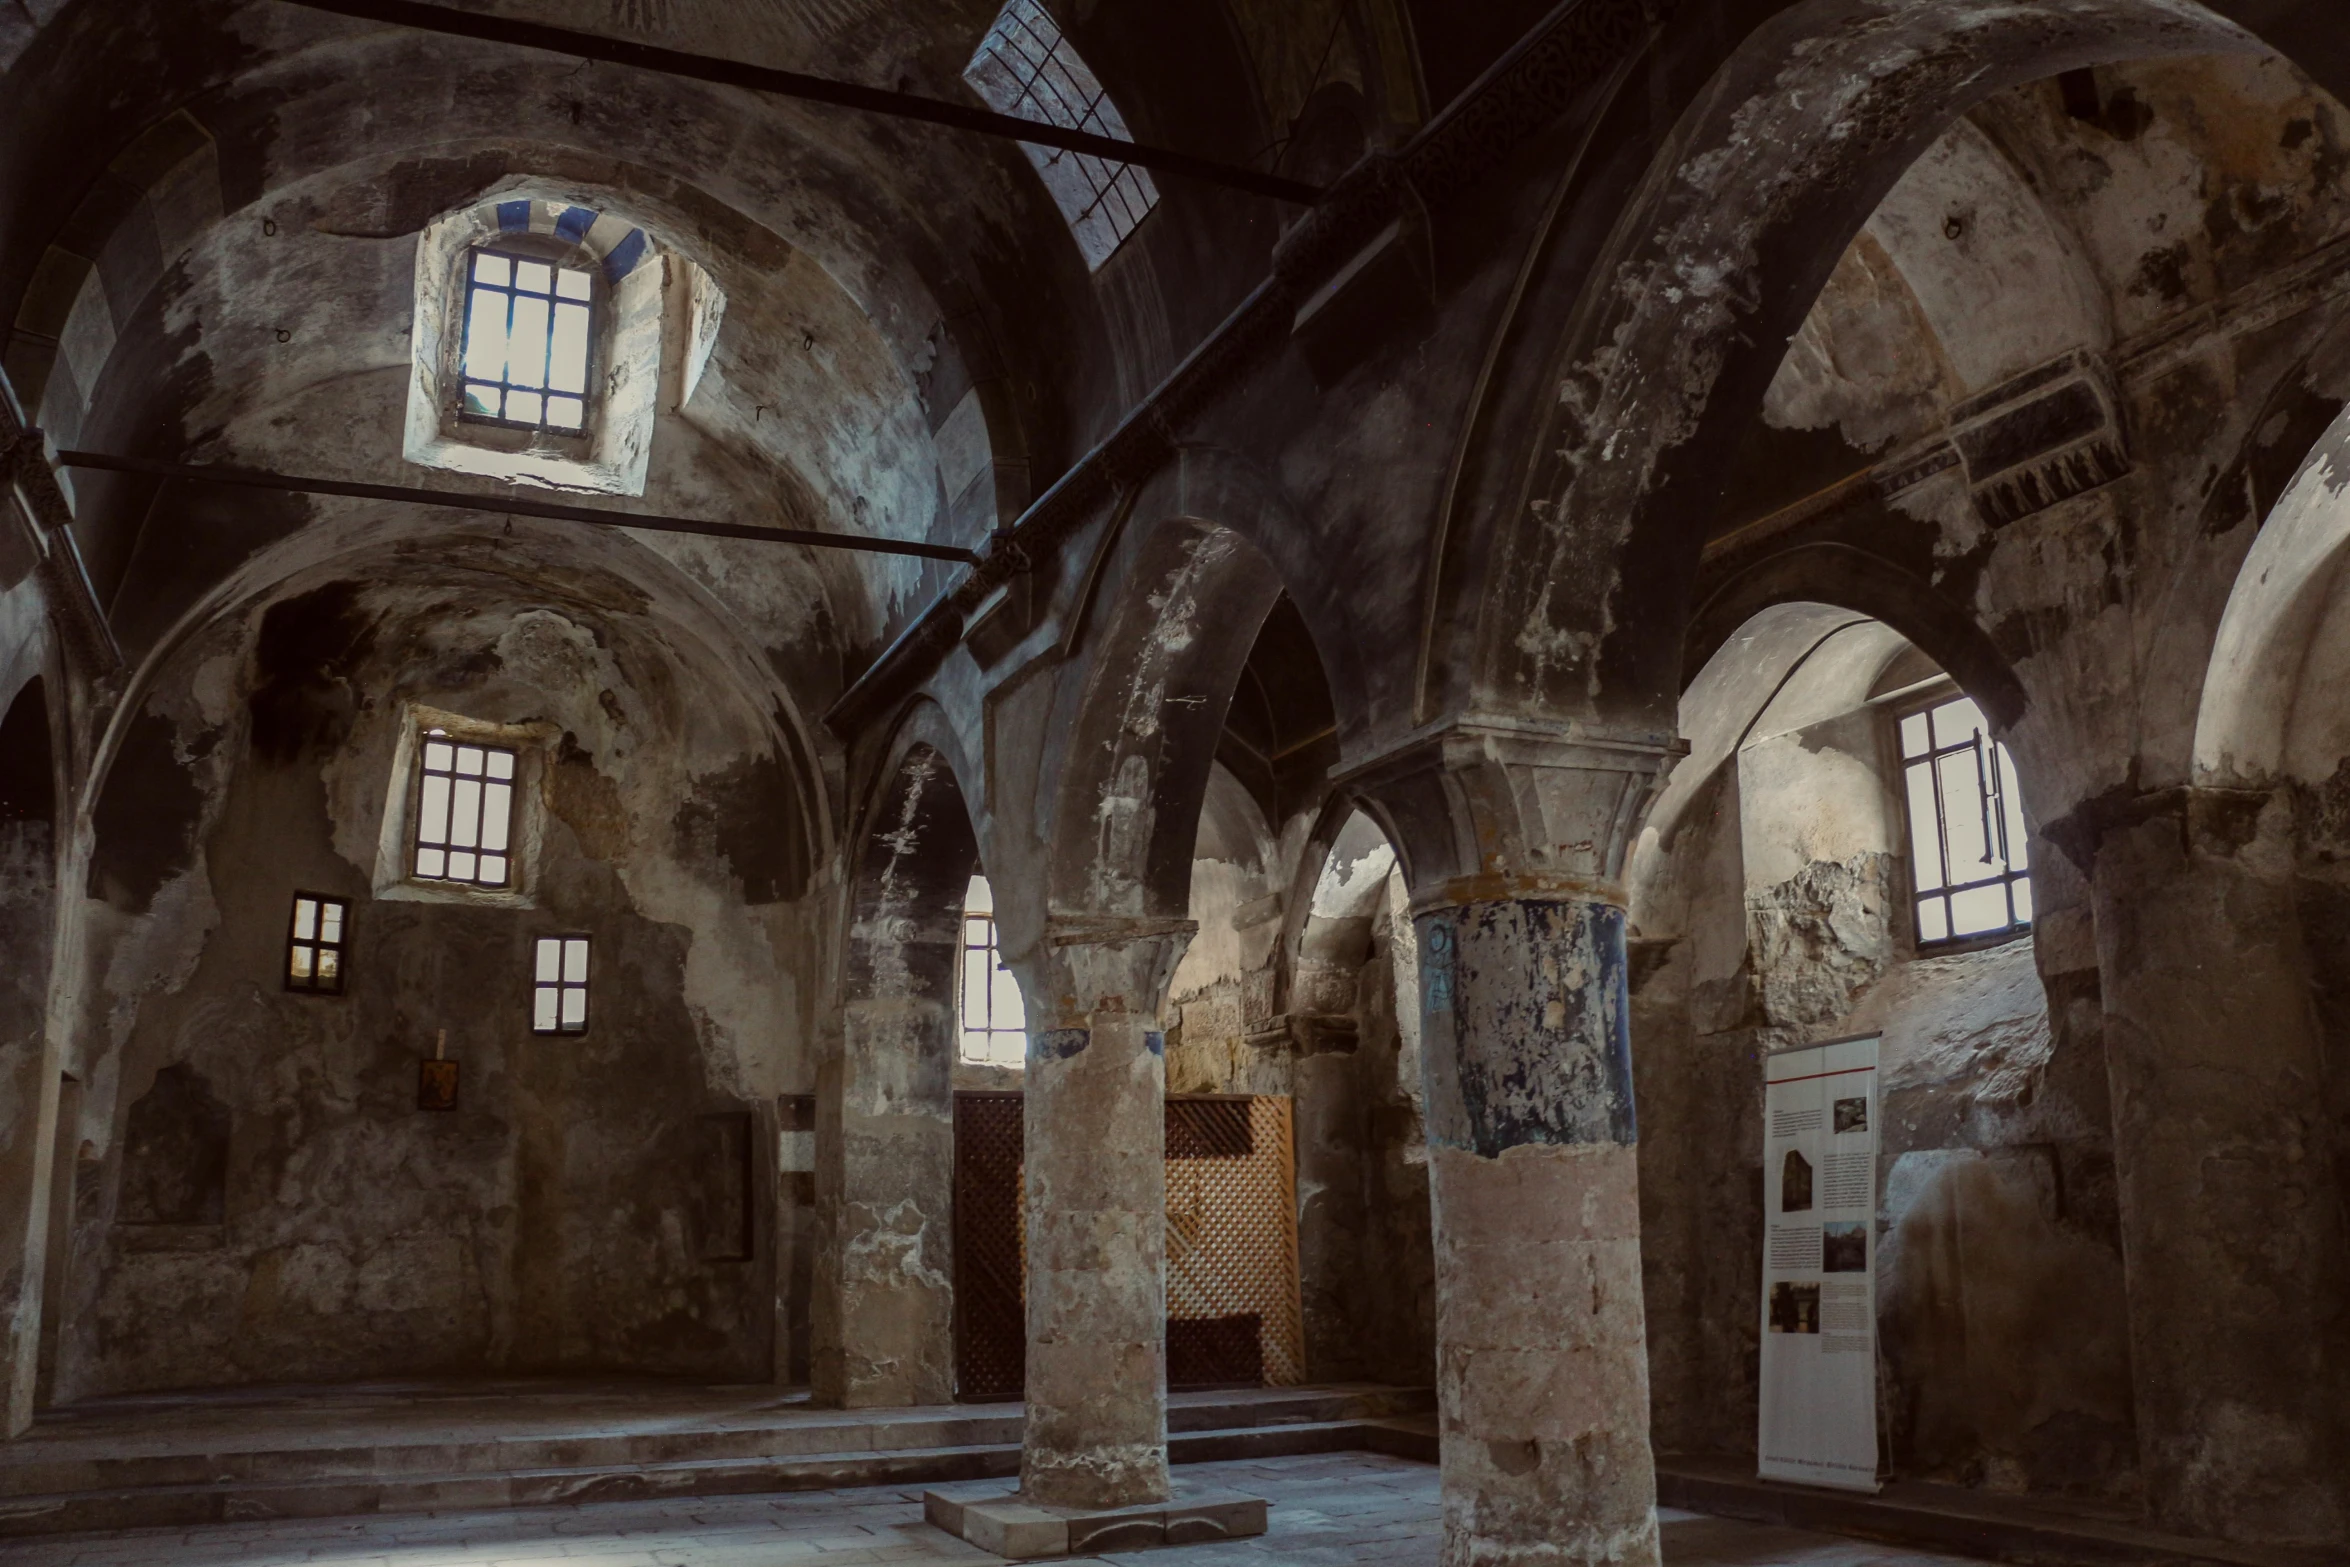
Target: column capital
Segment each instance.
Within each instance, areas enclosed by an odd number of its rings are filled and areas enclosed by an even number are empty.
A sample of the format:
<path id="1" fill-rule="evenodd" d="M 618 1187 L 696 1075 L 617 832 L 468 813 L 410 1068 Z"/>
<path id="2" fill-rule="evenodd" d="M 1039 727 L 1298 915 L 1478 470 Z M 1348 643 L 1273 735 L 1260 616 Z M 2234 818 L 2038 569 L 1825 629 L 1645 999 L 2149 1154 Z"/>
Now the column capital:
<path id="1" fill-rule="evenodd" d="M 1522 899 L 1565 898 L 1623 906 L 1622 871 L 1640 823 L 1688 743 L 1673 735 L 1579 722 L 1539 723 L 1503 716 L 1470 715 L 1416 734 L 1347 768 L 1340 778 L 1362 796 L 1403 853 L 1417 907 Z"/>
<path id="2" fill-rule="evenodd" d="M 1051 914 L 1037 940 L 1024 952 L 1004 959 L 1023 979 L 1032 1037 L 1063 1030 L 1089 1028 L 1097 1015 L 1136 1013 L 1155 1020 L 1178 964 L 1198 926 L 1192 920 L 1081 914 Z"/>

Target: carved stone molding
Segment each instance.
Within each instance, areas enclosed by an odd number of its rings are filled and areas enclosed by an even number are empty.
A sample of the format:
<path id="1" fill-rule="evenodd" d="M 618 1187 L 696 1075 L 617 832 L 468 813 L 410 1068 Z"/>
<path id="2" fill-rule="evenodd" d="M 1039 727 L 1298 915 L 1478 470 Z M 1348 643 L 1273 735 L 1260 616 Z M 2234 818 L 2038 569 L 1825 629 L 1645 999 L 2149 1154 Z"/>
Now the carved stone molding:
<path id="1" fill-rule="evenodd" d="M 1416 904 L 1422 907 L 1517 898 L 1568 897 L 1620 906 L 1626 901 L 1619 878 L 1639 827 L 1673 765 L 1688 749 L 1678 737 L 1600 731 L 1583 726 L 1541 727 L 1472 716 L 1351 768 L 1343 777 L 1380 819 L 1406 862 Z"/>

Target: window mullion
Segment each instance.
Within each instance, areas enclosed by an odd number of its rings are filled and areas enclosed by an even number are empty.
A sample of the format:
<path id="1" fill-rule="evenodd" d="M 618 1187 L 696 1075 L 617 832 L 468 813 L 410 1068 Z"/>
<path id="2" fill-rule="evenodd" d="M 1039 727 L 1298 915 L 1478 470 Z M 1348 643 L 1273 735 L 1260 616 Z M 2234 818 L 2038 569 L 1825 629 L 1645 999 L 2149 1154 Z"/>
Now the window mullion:
<path id="1" fill-rule="evenodd" d="M 1938 878 L 1947 906 L 1949 889 L 1952 882 L 1948 816 L 1939 765 L 1942 753 L 1930 751 L 1926 764 L 1932 789 L 1935 814 L 1935 842 L 1938 859 Z"/>

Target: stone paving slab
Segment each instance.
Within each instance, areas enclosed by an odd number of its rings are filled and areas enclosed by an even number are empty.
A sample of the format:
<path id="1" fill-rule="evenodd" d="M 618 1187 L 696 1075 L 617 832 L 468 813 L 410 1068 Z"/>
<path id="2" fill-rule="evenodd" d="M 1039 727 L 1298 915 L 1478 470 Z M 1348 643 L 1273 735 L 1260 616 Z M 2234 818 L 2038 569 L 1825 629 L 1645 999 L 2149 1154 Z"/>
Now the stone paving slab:
<path id="1" fill-rule="evenodd" d="M 212 1526 L 0 1541 L 0 1567 L 934 1567 L 982 1567 L 1000 1560 L 923 1522 L 920 1487 L 886 1486 L 777 1495 L 603 1503 L 498 1512 L 411 1514 L 359 1519 L 254 1521 Z M 1434 1567 L 1441 1529 L 1436 1468 L 1386 1455 L 1353 1453 L 1197 1466 L 1201 1483 L 1263 1495 L 1270 1503 L 1267 1532 L 1259 1537 L 1063 1559 L 1078 1567 Z M 1667 1567 L 1957 1567 L 1960 1559 L 1670 1510 L 1661 1511 Z"/>

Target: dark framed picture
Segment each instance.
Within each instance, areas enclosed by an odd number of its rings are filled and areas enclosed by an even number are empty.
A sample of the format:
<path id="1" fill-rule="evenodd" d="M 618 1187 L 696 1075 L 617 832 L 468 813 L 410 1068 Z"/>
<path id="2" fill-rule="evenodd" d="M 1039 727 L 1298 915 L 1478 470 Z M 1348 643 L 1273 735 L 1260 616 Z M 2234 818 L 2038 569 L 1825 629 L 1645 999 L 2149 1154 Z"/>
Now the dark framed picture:
<path id="1" fill-rule="evenodd" d="M 419 1062 L 418 1110 L 433 1112 L 453 1112 L 458 1108 L 459 1090 L 459 1062 L 447 1059 L 426 1059 Z"/>

